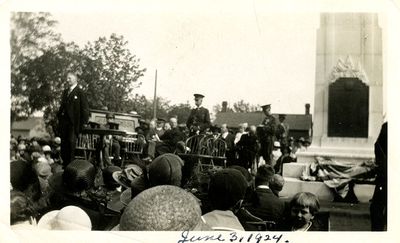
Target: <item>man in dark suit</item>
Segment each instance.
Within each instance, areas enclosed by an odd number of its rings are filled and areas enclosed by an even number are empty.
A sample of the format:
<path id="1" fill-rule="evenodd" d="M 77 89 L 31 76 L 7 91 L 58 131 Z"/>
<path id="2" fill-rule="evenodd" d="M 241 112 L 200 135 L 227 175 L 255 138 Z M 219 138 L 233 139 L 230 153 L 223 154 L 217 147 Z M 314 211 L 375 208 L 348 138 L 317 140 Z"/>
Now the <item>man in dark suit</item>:
<path id="1" fill-rule="evenodd" d="M 86 125 L 88 121 L 89 117 L 89 108 L 86 96 L 82 90 L 78 85 L 77 80 L 77 75 L 70 71 L 67 75 L 68 88 L 64 90 L 62 95 L 61 104 L 57 115 L 59 123 L 61 142 L 61 155 L 63 162 L 63 166 L 66 166 L 74 159 L 75 153 L 76 140 L 84 125 Z"/>
<path id="2" fill-rule="evenodd" d="M 387 140 L 388 127 L 386 121 L 382 126 L 378 137 L 374 145 L 375 159 L 377 167 L 376 170 L 375 188 L 372 200 L 370 205 L 371 225 L 371 231 L 385 231 L 387 227 L 387 145 L 388 139 Z"/>
<path id="3" fill-rule="evenodd" d="M 278 142 L 279 140 L 281 147 L 281 148 L 282 153 L 284 149 L 287 148 L 288 144 L 289 126 L 290 125 L 285 122 L 286 116 L 285 114 L 279 114 L 279 122 L 276 128 L 276 138 Z"/>
<path id="4" fill-rule="evenodd" d="M 186 124 L 190 131 L 192 136 L 198 132 L 201 133 L 205 133 L 206 131 L 210 126 L 211 125 L 209 111 L 205 108 L 201 106 L 204 96 L 205 95 L 199 94 L 194 94 L 196 108 L 192 109 L 187 121 Z"/>
<path id="5" fill-rule="evenodd" d="M 271 158 L 273 146 L 275 139 L 276 125 L 276 121 L 274 117 L 272 116 L 271 111 L 271 106 L 272 105 L 269 104 L 262 106 L 263 111 L 266 117 L 265 117 L 263 121 L 259 126 L 259 136 L 261 148 L 260 149 L 260 154 L 264 159 L 267 164 L 271 164 Z"/>
<path id="6" fill-rule="evenodd" d="M 230 165 L 228 166 L 235 164 L 236 157 L 235 156 L 235 147 L 234 142 L 235 136 L 231 133 L 230 133 L 228 129 L 227 124 L 222 124 L 221 127 L 221 134 L 220 138 L 226 142 L 227 147 L 226 151 L 227 165 Z"/>
<path id="7" fill-rule="evenodd" d="M 256 134 L 256 128 L 254 125 L 250 126 L 249 132 L 242 135 L 239 141 L 236 145 L 238 152 L 239 157 L 238 164 L 243 167 L 247 169 L 252 169 L 255 162 L 257 151 L 258 153 L 258 140 Z"/>
<path id="8" fill-rule="evenodd" d="M 269 183 L 274 175 L 274 169 L 269 165 L 263 165 L 258 168 L 257 173 L 255 179 L 255 183 L 256 189 L 251 201 L 251 206 L 248 207 L 248 210 L 255 216 L 267 221 L 275 221 L 276 225 L 280 225 L 285 215 L 285 203 L 278 198 L 269 187 Z"/>
<path id="9" fill-rule="evenodd" d="M 158 155 L 160 155 L 166 153 L 173 153 L 178 149 L 182 154 L 184 147 L 184 135 L 180 130 L 178 127 L 178 122 L 177 118 L 173 117 L 170 120 L 169 124 L 171 125 L 171 129 L 167 130 L 160 138 L 161 142 L 157 144 L 156 151 Z"/>

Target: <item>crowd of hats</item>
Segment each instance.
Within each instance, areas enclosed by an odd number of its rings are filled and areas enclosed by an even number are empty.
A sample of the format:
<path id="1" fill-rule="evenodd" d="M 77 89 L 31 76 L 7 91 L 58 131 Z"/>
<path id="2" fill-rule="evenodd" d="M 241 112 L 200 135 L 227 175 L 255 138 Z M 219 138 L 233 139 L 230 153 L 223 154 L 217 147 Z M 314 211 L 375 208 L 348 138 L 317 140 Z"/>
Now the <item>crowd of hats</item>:
<path id="1" fill-rule="evenodd" d="M 197 194 L 195 188 L 187 188 L 182 184 L 183 170 L 187 161 L 175 154 L 165 153 L 155 158 L 148 164 L 140 160 L 132 161 L 122 168 L 114 165 L 102 169 L 100 175 L 102 182 L 101 186 L 108 192 L 117 192 L 117 199 L 113 198 L 111 208 L 117 208 L 120 212 L 120 219 L 114 230 L 134 231 L 143 230 L 172 230 L 176 231 L 191 230 L 209 230 L 214 228 L 201 217 L 208 211 L 205 206 L 209 204 L 211 210 L 232 211 L 246 199 L 246 195 L 254 191 L 255 186 L 267 184 L 277 196 L 284 186 L 284 180 L 282 176 L 275 174 L 274 168 L 268 165 L 261 166 L 255 175 L 250 173 L 248 169 L 237 165 L 214 171 L 206 179 L 206 196 L 202 198 Z M 13 192 L 19 191 L 25 194 L 26 200 L 19 194 L 14 196 L 20 198 L 18 202 L 25 200 L 33 202 L 34 211 L 40 211 L 40 219 L 37 226 L 44 229 L 67 230 L 90 230 L 97 225 L 96 219 L 83 207 L 76 203 L 56 208 L 52 204 L 40 209 L 40 197 L 47 196 L 46 201 L 54 194 L 64 193 L 76 196 L 88 195 L 93 189 L 99 187 L 95 182 L 99 175 L 99 170 L 91 161 L 76 159 L 62 169 L 57 169 L 59 165 L 55 156 L 61 142 L 60 138 L 54 138 L 49 142 L 40 144 L 36 141 L 28 141 L 21 139 L 11 139 L 11 188 Z M 33 187 L 37 183 L 39 190 L 39 197 L 32 195 Z M 11 205 L 12 214 L 18 215 L 18 211 L 21 207 Z M 277 140 L 273 145 L 276 149 L 282 146 Z M 29 213 L 24 213 L 20 221 L 26 220 Z M 204 98 L 202 94 L 195 94 L 195 98 Z M 33 211 L 29 217 L 37 215 Z M 220 133 L 219 129 L 211 132 Z M 267 109 L 269 104 L 262 108 Z"/>

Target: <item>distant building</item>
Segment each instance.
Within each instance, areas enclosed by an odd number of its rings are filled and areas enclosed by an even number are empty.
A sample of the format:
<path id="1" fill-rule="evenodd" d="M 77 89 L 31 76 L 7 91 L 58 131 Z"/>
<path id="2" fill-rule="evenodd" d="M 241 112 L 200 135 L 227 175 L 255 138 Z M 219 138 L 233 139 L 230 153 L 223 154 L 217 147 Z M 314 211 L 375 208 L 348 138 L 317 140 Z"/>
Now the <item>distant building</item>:
<path id="1" fill-rule="evenodd" d="M 15 137 L 21 136 L 24 137 L 28 138 L 37 137 L 42 137 L 49 136 L 45 128 L 45 125 L 43 117 L 31 117 L 27 119 L 19 121 L 14 121 L 11 125 L 11 134 Z"/>
<path id="2" fill-rule="evenodd" d="M 310 111 L 310 105 L 306 104 L 305 114 L 285 114 L 286 116 L 285 122 L 289 125 L 289 135 L 297 139 L 303 137 L 306 139 L 312 137 L 312 116 L 309 111 Z M 265 116 L 262 112 L 237 113 L 231 112 L 220 112 L 216 115 L 216 119 L 214 120 L 214 124 L 219 126 L 225 123 L 231 128 L 236 129 L 240 123 L 246 122 L 250 125 L 259 125 L 263 120 Z M 278 114 L 272 114 L 278 122 Z"/>

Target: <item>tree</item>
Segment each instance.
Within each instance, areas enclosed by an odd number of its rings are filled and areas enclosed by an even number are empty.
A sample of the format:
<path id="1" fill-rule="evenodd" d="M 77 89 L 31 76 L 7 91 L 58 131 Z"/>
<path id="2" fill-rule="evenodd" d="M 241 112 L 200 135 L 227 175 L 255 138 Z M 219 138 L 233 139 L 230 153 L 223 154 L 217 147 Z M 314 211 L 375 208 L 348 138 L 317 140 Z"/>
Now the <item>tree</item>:
<path id="1" fill-rule="evenodd" d="M 180 123 L 186 123 L 191 111 L 191 106 L 188 104 L 181 104 L 174 105 L 169 108 L 168 117 L 177 116 L 179 124 Z"/>
<path id="2" fill-rule="evenodd" d="M 125 103 L 131 103 L 132 96 L 132 91 L 141 85 L 139 78 L 144 75 L 146 69 L 140 67 L 139 63 L 140 59 L 133 55 L 127 47 L 128 42 L 124 40 L 123 36 L 112 34 L 109 39 L 102 37 L 92 43 L 88 42 L 82 52 L 82 56 L 86 57 L 82 64 L 82 76 L 83 85 L 87 87 L 88 97 L 89 104 L 91 108 L 100 108 L 106 105 L 109 110 L 118 111 L 123 111 L 123 108 L 126 107 Z"/>
<path id="3" fill-rule="evenodd" d="M 60 44 L 47 50 L 40 56 L 29 60 L 19 66 L 15 81 L 24 85 L 24 87 L 19 94 L 24 100 L 23 106 L 20 107 L 19 113 L 29 116 L 36 111 L 44 111 L 44 119 L 47 126 L 54 129 L 58 126 L 55 117 L 56 112 L 58 109 L 63 90 L 67 87 L 66 80 L 67 72 L 78 69 L 78 64 L 82 57 L 80 56 L 78 47 L 72 43 L 66 44 L 61 42 Z M 52 129 L 48 129 L 50 133 Z"/>
<path id="4" fill-rule="evenodd" d="M 221 112 L 222 110 L 222 106 L 219 104 L 217 104 L 213 106 L 214 115 L 215 114 L 217 114 Z"/>
<path id="5" fill-rule="evenodd" d="M 99 109 L 106 106 L 111 110 L 125 112 L 130 111 L 135 103 L 131 96 L 133 89 L 141 84 L 138 80 L 146 70 L 139 68 L 138 60 L 126 47 L 127 42 L 122 37 L 112 34 L 109 40 L 102 38 L 92 43 L 88 43 L 85 48 L 81 49 L 73 43 L 65 43 L 60 41 L 57 45 L 40 50 L 40 54 L 28 58 L 19 64 L 13 73 L 11 93 L 13 102 L 11 108 L 13 116 L 27 117 L 36 111 L 43 111 L 46 124 L 51 132 L 56 132 L 57 120 L 55 115 L 58 109 L 62 93 L 66 87 L 66 76 L 69 71 L 77 72 L 79 84 L 86 91 L 90 107 Z"/>
<path id="6" fill-rule="evenodd" d="M 36 13 L 30 12 L 15 12 L 11 14 L 11 20 L 10 24 L 11 28 L 11 38 L 10 38 L 11 54 L 11 122 L 19 118 L 25 118 L 31 114 L 28 108 L 29 104 L 28 97 L 25 96 L 27 86 L 24 79 L 19 77 L 22 65 L 42 55 L 46 50 L 59 44 L 60 42 L 60 35 L 53 30 L 57 23 L 49 13 L 40 12 Z"/>
<path id="7" fill-rule="evenodd" d="M 251 104 L 244 101 L 245 100 L 241 100 L 239 101 L 238 101 L 233 104 L 233 108 L 232 108 L 228 106 L 226 108 L 226 112 L 247 113 L 248 112 L 255 112 L 259 110 L 259 105 L 251 105 Z M 215 106 L 214 104 L 213 111 L 217 114 L 221 112 L 222 112 L 223 108 L 220 104 L 216 104 Z"/>

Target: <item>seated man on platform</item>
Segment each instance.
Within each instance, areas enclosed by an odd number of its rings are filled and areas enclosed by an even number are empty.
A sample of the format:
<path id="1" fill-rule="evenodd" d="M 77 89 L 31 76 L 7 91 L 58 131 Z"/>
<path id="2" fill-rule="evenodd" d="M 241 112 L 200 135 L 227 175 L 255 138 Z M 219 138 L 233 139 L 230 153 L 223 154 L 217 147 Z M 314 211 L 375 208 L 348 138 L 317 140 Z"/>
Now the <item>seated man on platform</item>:
<path id="1" fill-rule="evenodd" d="M 177 118 L 173 117 L 171 117 L 169 123 L 171 129 L 165 131 L 165 132 L 160 138 L 161 142 L 157 143 L 156 150 L 156 155 L 160 155 L 166 153 L 174 153 L 177 149 L 181 150 L 184 149 L 184 136 L 183 134 L 178 127 L 178 122 Z M 179 152 L 183 152 L 185 151 L 181 151 Z M 178 143 L 181 142 L 183 143 Z"/>
<path id="2" fill-rule="evenodd" d="M 165 133 L 164 126 L 166 122 L 166 120 L 162 118 L 158 118 L 156 122 L 156 125 L 155 132 L 158 138 L 159 138 Z"/>

